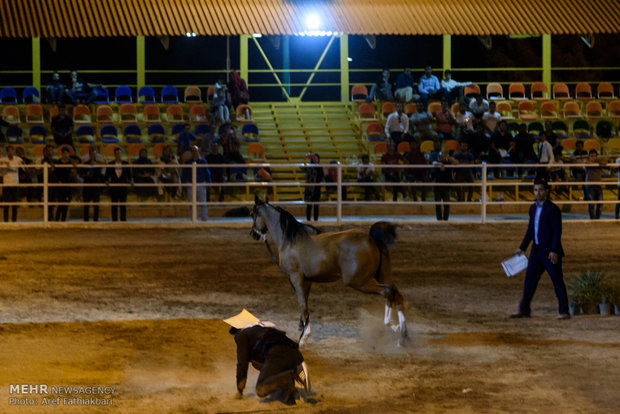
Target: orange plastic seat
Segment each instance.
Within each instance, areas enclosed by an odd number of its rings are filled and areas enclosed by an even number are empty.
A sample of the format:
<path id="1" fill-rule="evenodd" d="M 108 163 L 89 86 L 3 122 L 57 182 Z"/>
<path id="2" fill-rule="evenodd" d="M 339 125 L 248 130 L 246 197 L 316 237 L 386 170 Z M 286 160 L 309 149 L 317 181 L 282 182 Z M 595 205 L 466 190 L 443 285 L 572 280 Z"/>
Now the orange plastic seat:
<path id="1" fill-rule="evenodd" d="M 490 99 L 504 99 L 503 91 L 503 87 L 498 83 L 490 83 L 487 85 L 486 92 L 486 96 L 487 100 Z"/>
<path id="2" fill-rule="evenodd" d="M 50 122 L 54 117 L 58 115 L 59 111 L 59 109 L 57 105 L 55 105 L 50 108 L 49 115 Z"/>
<path id="3" fill-rule="evenodd" d="M 570 99 L 570 95 L 568 86 L 564 83 L 555 83 L 553 86 L 552 91 L 553 99 L 562 100 Z"/>
<path id="4" fill-rule="evenodd" d="M 368 97 L 368 90 L 366 86 L 361 84 L 357 84 L 352 86 L 351 93 L 351 100 L 353 101 L 360 102 L 364 102 Z"/>
<path id="5" fill-rule="evenodd" d="M 589 151 L 593 149 L 597 151 L 598 154 L 602 153 L 601 152 L 600 142 L 598 140 L 594 139 L 587 139 L 584 143 L 584 150 Z"/>
<path id="6" fill-rule="evenodd" d="M 398 145 L 397 148 L 397 152 L 402 153 L 410 152 L 411 150 L 409 142 L 405 141 L 401 141 Z"/>
<path id="7" fill-rule="evenodd" d="M 561 141 L 561 142 L 562 147 L 566 150 L 569 150 L 574 151 L 576 148 L 576 144 L 577 140 L 574 138 L 566 138 Z"/>
<path id="8" fill-rule="evenodd" d="M 96 122 L 100 124 L 110 124 L 114 122 L 114 113 L 112 109 L 109 105 L 104 105 L 97 106 L 96 115 Z"/>
<path id="9" fill-rule="evenodd" d="M 42 105 L 38 104 L 28 104 L 26 108 L 26 122 L 32 124 L 44 123 L 44 111 Z"/>
<path id="10" fill-rule="evenodd" d="M 519 102 L 518 107 L 518 114 L 520 119 L 525 120 L 533 120 L 537 119 L 537 116 L 533 102 L 528 100 L 524 100 Z"/>
<path id="11" fill-rule="evenodd" d="M 145 147 L 144 146 L 144 145 L 140 143 L 131 143 L 127 145 L 127 153 L 129 157 L 133 157 L 139 155 L 140 150 Z"/>
<path id="12" fill-rule="evenodd" d="M 213 97 L 214 93 L 214 85 L 210 85 L 207 90 L 207 97 L 208 101 L 211 101 Z"/>
<path id="13" fill-rule="evenodd" d="M 581 110 L 579 106 L 576 102 L 570 101 L 564 103 L 563 108 L 563 114 L 564 118 L 577 118 L 581 116 Z"/>
<path id="14" fill-rule="evenodd" d="M 505 101 L 503 102 L 499 102 L 496 107 L 497 112 L 501 113 L 502 119 L 515 119 L 512 113 L 512 107 L 510 103 Z"/>
<path id="15" fill-rule="evenodd" d="M 582 82 L 581 82 L 576 85 L 575 90 L 575 98 L 578 99 L 592 99 L 592 91 L 591 87 L 588 83 Z"/>
<path id="16" fill-rule="evenodd" d="M 608 116 L 614 118 L 620 118 L 620 100 L 616 100 L 611 102 L 610 102 L 607 108 Z"/>
<path id="17" fill-rule="evenodd" d="M 184 91 L 184 101 L 187 103 L 201 103 L 202 101 L 200 88 L 196 86 L 187 86 Z"/>
<path id="18" fill-rule="evenodd" d="M 386 153 L 387 151 L 387 146 L 386 142 L 382 141 L 375 144 L 373 151 L 376 154 Z"/>
<path id="19" fill-rule="evenodd" d="M 530 89 L 531 95 L 531 99 L 536 100 L 544 100 L 548 99 L 548 90 L 546 84 L 542 82 L 538 81 L 532 84 Z"/>
<path id="20" fill-rule="evenodd" d="M 409 103 L 405 105 L 404 109 L 404 113 L 408 116 L 410 117 L 412 114 L 417 113 L 417 105 L 414 103 Z"/>
<path id="21" fill-rule="evenodd" d="M 190 122 L 197 123 L 203 122 L 207 121 L 207 114 L 205 106 L 201 104 L 195 104 L 190 107 L 189 112 L 189 118 Z"/>
<path id="22" fill-rule="evenodd" d="M 611 83 L 609 82 L 601 82 L 597 87 L 597 98 L 600 99 L 611 99 L 615 98 L 614 89 Z"/>
<path id="23" fill-rule="evenodd" d="M 448 140 L 444 142 L 443 150 L 446 151 L 459 151 L 460 149 L 460 145 L 458 141 L 456 140 Z"/>
<path id="24" fill-rule="evenodd" d="M 525 86 L 521 83 L 511 83 L 509 86 L 509 99 L 514 100 L 523 99 L 527 99 L 526 94 Z"/>
<path id="25" fill-rule="evenodd" d="M 586 104 L 585 110 L 585 114 L 587 118 L 599 118 L 603 117 L 603 109 L 601 103 L 597 101 L 591 101 Z"/>
<path id="26" fill-rule="evenodd" d="M 75 123 L 90 123 L 91 121 L 91 112 L 88 106 L 81 104 L 79 104 L 73 108 L 73 119 Z"/>
<path id="27" fill-rule="evenodd" d="M 170 104 L 166 109 L 166 114 L 168 122 L 182 122 L 184 119 L 183 109 L 182 109 L 181 105 L 177 104 Z"/>
<path id="28" fill-rule="evenodd" d="M 440 112 L 442 108 L 441 107 L 441 103 L 439 102 L 432 102 L 428 104 L 428 112 L 434 115 L 438 112 Z"/>
<path id="29" fill-rule="evenodd" d="M 451 111 L 455 116 L 459 114 L 460 112 L 460 106 L 459 102 L 454 102 L 456 103 L 452 104 L 450 111 L 451 109 Z"/>
<path id="30" fill-rule="evenodd" d="M 119 117 L 122 123 L 137 123 L 137 108 L 135 104 L 131 103 L 125 103 L 120 105 L 119 110 Z"/>
<path id="31" fill-rule="evenodd" d="M 477 95 L 481 94 L 481 92 L 480 87 L 476 84 L 470 84 L 465 86 L 464 87 L 464 96 L 469 97 L 474 96 L 472 95 Z"/>
<path id="32" fill-rule="evenodd" d="M 237 106 L 236 111 L 236 117 L 238 121 L 246 121 L 248 122 L 252 120 L 252 110 L 250 106 L 246 104 L 242 104 Z"/>
<path id="33" fill-rule="evenodd" d="M 263 160 L 265 155 L 265 151 L 264 147 L 261 143 L 253 142 L 248 145 L 248 155 L 249 155 L 255 160 Z"/>
<path id="34" fill-rule="evenodd" d="M 546 101 L 541 104 L 539 111 L 542 119 L 556 119 L 558 116 L 558 110 L 556 105 L 555 102 L 551 101 Z"/>
<path id="35" fill-rule="evenodd" d="M 366 130 L 366 134 L 367 138 L 377 138 L 383 135 L 384 134 L 384 130 L 382 126 L 377 122 L 372 122 L 367 125 Z"/>
<path id="36" fill-rule="evenodd" d="M 391 102 L 387 101 L 389 102 L 384 102 L 382 105 L 381 112 L 384 118 L 385 118 L 390 114 L 396 111 L 396 107 L 394 102 Z"/>
<path id="37" fill-rule="evenodd" d="M 160 122 L 161 120 L 161 114 L 159 108 L 156 104 L 145 104 L 143 110 L 143 114 L 145 123 L 146 122 Z"/>
<path id="38" fill-rule="evenodd" d="M 360 120 L 364 119 L 368 120 L 369 119 L 375 120 L 376 118 L 376 109 L 374 105 L 370 103 L 361 103 L 358 109 L 358 116 Z"/>

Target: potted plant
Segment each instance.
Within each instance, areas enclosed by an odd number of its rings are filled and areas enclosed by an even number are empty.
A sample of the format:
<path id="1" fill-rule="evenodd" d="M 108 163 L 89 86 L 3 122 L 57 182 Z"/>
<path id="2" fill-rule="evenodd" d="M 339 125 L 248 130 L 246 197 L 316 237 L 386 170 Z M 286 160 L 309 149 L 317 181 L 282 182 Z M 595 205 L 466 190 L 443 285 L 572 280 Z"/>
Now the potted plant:
<path id="1" fill-rule="evenodd" d="M 603 274 L 599 271 L 590 270 L 583 272 L 577 277 L 570 280 L 569 285 L 569 289 L 571 296 L 571 300 L 575 303 L 581 305 L 584 314 L 592 314 L 597 313 L 598 309 L 597 305 L 600 301 L 601 293 L 601 287 L 603 279 Z"/>
<path id="2" fill-rule="evenodd" d="M 611 314 L 612 309 L 612 305 L 615 300 L 615 294 L 613 286 L 604 283 L 600 285 L 600 299 L 599 308 L 600 314 L 606 316 Z"/>

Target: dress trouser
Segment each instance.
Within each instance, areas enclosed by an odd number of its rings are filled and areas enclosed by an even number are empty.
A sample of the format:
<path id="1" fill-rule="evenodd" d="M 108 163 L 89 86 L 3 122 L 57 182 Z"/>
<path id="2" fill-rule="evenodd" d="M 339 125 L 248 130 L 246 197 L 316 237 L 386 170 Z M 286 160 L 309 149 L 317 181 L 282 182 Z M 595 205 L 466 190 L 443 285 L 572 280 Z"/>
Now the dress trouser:
<path id="1" fill-rule="evenodd" d="M 100 195 L 101 189 L 98 187 L 83 187 L 83 201 L 86 203 L 98 203 L 93 206 L 93 220 L 98 222 L 99 214 L 99 209 Z M 84 205 L 84 221 L 89 221 L 89 205 Z"/>
<path id="2" fill-rule="evenodd" d="M 529 315 L 531 312 L 530 304 L 533 297 L 542 274 L 546 270 L 550 277 L 553 284 L 558 303 L 558 310 L 560 314 L 569 314 L 567 290 L 563 279 L 562 264 L 562 258 L 558 256 L 558 262 L 553 265 L 549 259 L 548 255 L 539 250 L 536 244 L 534 244 L 530 253 L 524 284 L 523 297 L 519 307 L 520 313 Z"/>
<path id="3" fill-rule="evenodd" d="M 2 192 L 3 192 L 2 197 L 3 202 L 8 203 L 15 202 L 19 201 L 18 195 L 19 187 L 3 187 Z M 12 220 L 14 223 L 17 219 L 17 212 L 18 206 L 16 205 L 11 206 Z M 9 221 L 9 206 L 4 206 L 3 211 L 4 217 L 4 221 L 7 222 Z"/>
<path id="4" fill-rule="evenodd" d="M 125 203 L 127 199 L 127 188 L 123 187 L 110 187 L 110 190 L 109 190 L 112 203 Z M 126 221 L 126 205 L 112 205 L 111 208 L 112 221 L 118 221 L 118 211 L 120 210 L 120 221 Z"/>
<path id="5" fill-rule="evenodd" d="M 208 221 L 208 209 L 206 204 L 207 200 L 207 187 L 199 185 L 196 188 L 196 199 L 197 203 L 202 204 L 197 206 L 197 207 L 200 212 L 200 216 L 202 221 Z M 187 187 L 187 191 L 188 201 L 193 202 L 192 187 Z M 190 206 L 190 216 L 192 213 L 192 206 Z"/>
<path id="6" fill-rule="evenodd" d="M 436 217 L 438 221 L 445 220 L 447 221 L 449 218 L 450 206 L 449 204 L 443 205 L 443 214 L 442 211 L 442 204 L 438 203 L 439 201 L 450 202 L 450 187 L 446 186 L 434 186 L 434 197 L 436 202 L 435 206 L 436 212 Z"/>
<path id="7" fill-rule="evenodd" d="M 303 357 L 299 350 L 287 345 L 274 345 L 268 349 L 265 355 L 265 362 L 260 370 L 256 386 L 256 393 L 258 397 L 263 397 L 277 390 L 289 390 L 294 389 L 294 382 L 297 367 L 304 361 Z"/>

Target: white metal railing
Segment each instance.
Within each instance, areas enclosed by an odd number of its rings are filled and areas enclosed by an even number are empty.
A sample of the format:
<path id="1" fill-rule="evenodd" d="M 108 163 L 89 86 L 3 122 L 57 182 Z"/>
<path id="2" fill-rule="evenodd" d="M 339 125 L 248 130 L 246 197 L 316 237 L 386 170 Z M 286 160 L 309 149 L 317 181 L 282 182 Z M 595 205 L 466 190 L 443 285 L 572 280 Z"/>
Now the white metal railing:
<path id="1" fill-rule="evenodd" d="M 199 165 L 194 164 L 133 164 L 121 165 L 99 164 L 83 164 L 63 165 L 33 164 L 21 166 L 25 170 L 32 169 L 41 173 L 42 182 L 30 183 L 21 183 L 17 185 L 0 184 L 0 188 L 8 187 L 31 188 L 42 188 L 41 201 L 33 202 L 14 201 L 10 202 L 0 202 L 0 207 L 17 206 L 37 206 L 43 208 L 43 223 L 46 227 L 53 218 L 48 216 L 48 207 L 69 206 L 118 206 L 187 206 L 191 208 L 191 221 L 196 224 L 198 208 L 202 206 L 231 206 L 248 205 L 253 202 L 253 198 L 242 201 L 198 202 L 196 189 L 200 187 L 251 188 L 275 189 L 281 187 L 305 188 L 315 186 L 335 188 L 336 201 L 309 201 L 297 200 L 274 202 L 285 205 L 315 204 L 335 206 L 338 226 L 342 224 L 343 206 L 391 204 L 406 205 L 480 205 L 480 219 L 483 224 L 487 221 L 487 208 L 492 205 L 530 205 L 532 200 L 519 200 L 518 191 L 519 187 L 533 187 L 533 180 L 524 181 L 518 178 L 514 180 L 488 180 L 488 175 L 491 170 L 535 170 L 540 167 L 569 169 L 595 167 L 610 168 L 612 173 L 620 168 L 620 164 L 475 164 L 445 165 L 449 169 L 470 169 L 481 178 L 473 182 L 454 181 L 449 182 L 417 181 L 409 181 L 405 178 L 398 182 L 382 181 L 365 182 L 345 181 L 345 172 L 356 171 L 363 164 L 276 164 L 264 163 Z M 166 201 L 88 202 L 80 201 L 60 202 L 49 197 L 53 190 L 60 187 L 71 188 L 97 187 L 101 189 L 110 187 L 143 188 L 161 188 L 172 187 L 192 189 L 192 198 L 186 201 Z M 478 190 L 480 197 L 477 201 L 432 201 L 363 201 L 343 200 L 343 187 L 410 187 L 435 189 L 443 187 L 472 187 Z M 308 183 L 301 181 L 237 181 L 202 183 L 197 182 L 198 168 L 222 169 L 239 168 L 297 169 L 318 168 L 337 168 L 337 182 Z M 150 169 L 160 172 L 164 170 L 177 170 L 179 181 L 170 183 L 159 182 L 147 183 L 90 183 L 78 182 L 79 172 L 83 172 L 91 168 L 98 168 L 102 170 L 107 168 Z M 596 186 L 611 186 L 620 188 L 620 177 L 618 182 L 612 181 L 587 182 L 583 181 L 555 181 L 548 183 L 553 187 Z M 515 187 L 516 196 L 514 201 L 495 201 L 488 195 L 493 186 Z M 392 169 L 406 170 L 417 169 L 433 170 L 441 167 L 430 165 L 370 165 L 376 173 Z M 75 169 L 73 182 L 54 182 L 51 178 L 50 173 L 63 168 Z M 557 200 L 555 204 L 619 204 L 620 200 Z M 191 182 L 182 181 L 182 169 L 191 169 Z M 6 172 L 6 166 L 0 165 L 0 173 Z"/>

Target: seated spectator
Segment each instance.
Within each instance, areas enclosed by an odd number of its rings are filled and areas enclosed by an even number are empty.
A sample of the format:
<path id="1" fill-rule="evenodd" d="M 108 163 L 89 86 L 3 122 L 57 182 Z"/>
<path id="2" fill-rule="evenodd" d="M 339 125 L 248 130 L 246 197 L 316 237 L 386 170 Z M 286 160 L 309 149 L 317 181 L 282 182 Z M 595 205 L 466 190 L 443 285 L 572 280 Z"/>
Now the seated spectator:
<path id="1" fill-rule="evenodd" d="M 90 166 L 81 168 L 78 173 L 85 185 L 82 192 L 84 203 L 94 203 L 93 208 L 93 221 L 98 221 L 99 215 L 99 206 L 101 190 L 101 187 L 94 184 L 99 184 L 103 182 L 104 169 L 100 166 L 106 162 L 103 156 L 97 152 L 96 145 L 92 142 L 89 147 L 88 154 L 82 158 L 81 163 Z M 89 221 L 89 204 L 85 204 L 83 208 L 83 221 Z"/>
<path id="2" fill-rule="evenodd" d="M 433 116 L 424 109 L 422 102 L 418 101 L 416 104 L 417 108 L 417 112 L 411 115 L 411 120 L 413 125 L 414 137 L 418 142 L 425 140 L 434 140 L 438 138 L 437 134 L 432 128 Z"/>
<path id="3" fill-rule="evenodd" d="M 186 123 L 182 132 L 179 133 L 177 147 L 177 154 L 180 158 L 185 152 L 189 153 L 192 143 L 197 139 L 195 135 L 191 132 L 191 128 L 190 124 Z"/>
<path id="4" fill-rule="evenodd" d="M 0 174 L 3 180 L 2 195 L 2 201 L 5 203 L 15 203 L 19 202 L 19 173 L 20 169 L 24 164 L 22 159 L 16 155 L 15 148 L 12 144 L 6 147 L 6 157 L 0 158 Z M 3 206 L 4 222 L 9 222 L 9 205 Z M 11 208 L 12 220 L 13 222 L 17 221 L 17 205 L 12 205 Z"/>
<path id="5" fill-rule="evenodd" d="M 451 74 L 451 70 L 447 69 L 444 74 L 444 78 L 441 82 L 441 86 L 446 92 L 446 100 L 451 104 L 456 101 L 462 101 L 464 94 L 464 87 L 472 83 L 470 82 L 458 82 L 452 79 Z"/>
<path id="6" fill-rule="evenodd" d="M 473 133 L 473 114 L 467 110 L 467 105 L 463 102 L 461 102 L 459 108 L 459 114 L 455 117 L 456 127 L 456 138 L 461 141 L 468 139 L 468 136 Z"/>
<path id="7" fill-rule="evenodd" d="M 483 117 L 484 113 L 489 111 L 489 103 L 479 94 L 478 94 L 470 101 L 469 108 L 474 117 L 474 124 L 481 121 Z"/>
<path id="8" fill-rule="evenodd" d="M 240 76 L 236 70 L 233 70 L 229 75 L 228 90 L 233 108 L 235 108 L 240 104 L 248 104 L 250 97 L 246 82 Z"/>
<path id="9" fill-rule="evenodd" d="M 245 164 L 245 161 L 240 152 L 240 142 L 236 135 L 235 127 L 230 123 L 225 123 L 222 128 L 223 132 L 219 135 L 219 143 L 223 149 L 223 156 L 226 162 L 232 164 Z M 237 172 L 236 177 L 231 177 L 230 168 L 227 173 L 229 182 L 234 179 L 241 180 L 245 179 L 243 172 Z"/>
<path id="10" fill-rule="evenodd" d="M 483 161 L 487 161 L 490 144 L 490 136 L 484 132 L 484 129 L 481 123 L 475 125 L 474 133 L 469 135 L 466 139 L 460 142 L 466 141 L 469 145 L 468 146 L 477 161 L 478 162 Z"/>
<path id="11" fill-rule="evenodd" d="M 219 146 L 217 141 L 211 141 L 211 145 L 210 149 L 205 158 L 209 164 L 221 165 L 227 163 L 223 156 L 218 151 Z M 213 183 L 224 183 L 224 177 L 225 169 L 221 167 L 210 167 L 211 178 Z M 225 186 L 218 186 L 218 201 L 223 201 L 225 194 Z"/>
<path id="12" fill-rule="evenodd" d="M 395 105 L 396 111 L 390 114 L 387 118 L 385 127 L 385 131 L 386 137 L 390 138 L 394 141 L 396 145 L 401 142 L 403 134 L 407 133 L 409 130 L 409 119 L 407 115 L 403 113 L 403 106 L 400 102 Z"/>
<path id="13" fill-rule="evenodd" d="M 71 73 L 71 86 L 64 91 L 73 105 L 80 104 L 85 104 L 87 105 L 93 102 L 97 96 L 93 88 L 98 87 L 105 90 L 105 86 L 102 84 L 90 83 L 78 78 L 78 73 L 74 69 Z"/>
<path id="14" fill-rule="evenodd" d="M 179 197 L 182 189 L 176 184 L 180 183 L 180 176 L 178 168 L 179 164 L 178 159 L 174 153 L 174 150 L 169 146 L 165 146 L 159 161 L 166 166 L 161 169 L 158 180 L 165 185 L 163 190 L 166 197 L 166 201 Z"/>
<path id="15" fill-rule="evenodd" d="M 420 150 L 416 140 L 410 140 L 410 151 L 404 154 L 404 159 L 407 164 L 412 165 L 426 165 L 427 161 L 424 155 Z M 424 168 L 405 168 L 405 175 L 407 182 L 415 182 L 424 183 L 428 182 L 428 170 Z M 426 201 L 426 186 L 412 186 L 410 188 L 413 201 L 417 201 L 417 189 L 420 193 L 420 201 Z"/>
<path id="16" fill-rule="evenodd" d="M 437 123 L 437 131 L 442 140 L 454 139 L 453 127 L 456 122 L 454 115 L 450 110 L 449 105 L 447 101 L 442 101 L 441 111 L 438 111 L 435 115 L 434 113 Z"/>
<path id="17" fill-rule="evenodd" d="M 418 83 L 418 91 L 425 111 L 427 110 L 429 97 L 430 98 L 442 100 L 447 100 L 446 91 L 440 85 L 438 78 L 432 74 L 432 68 L 429 66 L 425 66 L 425 73 L 420 79 Z"/>
<path id="18" fill-rule="evenodd" d="M 61 104 L 58 107 L 58 115 L 54 116 L 51 121 L 51 129 L 54 139 L 55 144 L 58 146 L 67 145 L 74 147 L 72 138 L 73 126 L 73 119 L 66 114 L 65 106 Z"/>
<path id="19" fill-rule="evenodd" d="M 557 134 L 553 131 L 552 122 L 553 121 L 547 120 L 546 120 L 544 124 L 544 129 L 547 139 L 547 141 L 551 144 L 554 149 L 558 147 L 560 144 Z"/>
<path id="20" fill-rule="evenodd" d="M 407 102 L 411 102 L 415 97 L 419 98 L 419 95 L 414 96 L 413 92 L 414 84 L 414 79 L 411 73 L 411 68 L 405 68 L 403 73 L 398 76 L 395 87 L 395 92 L 394 94 L 397 99 L 401 99 Z"/>
<path id="21" fill-rule="evenodd" d="M 213 98 L 210 105 L 210 109 L 213 117 L 216 123 L 222 124 L 230 122 L 230 115 L 228 106 L 229 104 L 227 100 L 227 92 L 226 83 L 225 85 L 221 76 L 214 85 L 214 93 Z"/>
<path id="22" fill-rule="evenodd" d="M 538 154 L 538 164 L 549 164 L 553 163 L 555 158 L 553 152 L 553 148 L 547 139 L 545 131 L 541 131 L 539 135 Z M 538 167 L 536 175 L 537 179 L 549 181 L 549 172 L 547 167 Z"/>
<path id="23" fill-rule="evenodd" d="M 46 90 L 46 103 L 50 104 L 59 105 L 61 104 L 65 91 L 65 87 L 60 81 L 60 77 L 59 72 L 55 71 L 52 75 L 52 81 L 47 85 Z"/>
<path id="24" fill-rule="evenodd" d="M 501 120 L 497 129 L 491 137 L 491 142 L 495 147 L 497 151 L 499 151 L 501 156 L 505 157 L 510 147 L 510 143 L 514 140 L 514 138 L 508 129 L 507 124 L 505 120 Z"/>
<path id="25" fill-rule="evenodd" d="M 374 181 L 374 165 L 370 162 L 370 158 L 367 154 L 363 154 L 361 158 L 362 162 L 357 168 L 357 182 L 362 183 L 370 183 Z M 365 197 L 365 201 L 369 201 L 372 199 L 374 199 L 376 194 L 374 186 L 364 186 Z"/>
<path id="26" fill-rule="evenodd" d="M 516 148 L 518 155 L 519 159 L 519 163 L 524 163 L 530 161 L 537 161 L 537 158 L 534 152 L 533 145 L 535 142 L 534 137 L 527 132 L 527 124 L 523 123 L 519 125 L 519 129 L 518 133 L 515 137 Z"/>
<path id="27" fill-rule="evenodd" d="M 460 151 L 455 154 L 454 157 L 458 164 L 473 165 L 475 162 L 474 154 L 469 151 L 468 144 L 466 141 L 460 141 Z M 474 168 L 456 168 L 454 174 L 456 183 L 474 183 Z M 473 186 L 459 186 L 457 189 L 457 197 L 458 201 L 465 201 L 469 202 L 472 201 L 473 190 Z M 467 193 L 467 197 L 465 199 L 465 193 Z"/>
<path id="28" fill-rule="evenodd" d="M 142 186 L 139 184 L 155 184 L 157 179 L 156 177 L 154 168 L 139 167 L 133 169 L 133 176 L 137 197 L 139 201 L 145 201 L 152 197 L 156 196 L 155 186 Z M 131 163 L 135 165 L 153 165 L 153 161 L 148 157 L 146 148 L 141 148 L 139 152 L 139 157 Z"/>
<path id="29" fill-rule="evenodd" d="M 6 121 L 0 116 L 0 127 L 9 127 L 11 125 L 10 123 Z M 5 141 L 5 137 L 3 133 L 1 128 L 0 129 L 0 142 L 4 142 Z"/>
<path id="30" fill-rule="evenodd" d="M 390 72 L 388 69 L 384 69 L 379 79 L 372 87 L 368 99 L 372 101 L 376 100 L 389 101 L 393 101 L 394 97 L 392 91 L 392 86 L 390 83 Z"/>
<path id="31" fill-rule="evenodd" d="M 381 164 L 386 165 L 397 165 L 404 163 L 404 159 L 396 150 L 396 144 L 390 140 L 387 143 L 387 151 L 381 158 Z M 400 183 L 401 179 L 401 175 L 400 168 L 389 168 L 385 167 L 382 172 L 384 176 L 385 182 Z M 398 192 L 401 192 L 406 198 L 406 195 L 403 187 L 396 186 L 392 186 L 392 201 L 397 201 Z"/>
<path id="32" fill-rule="evenodd" d="M 493 100 L 489 104 L 489 110 L 483 114 L 482 119 L 482 123 L 484 127 L 485 132 L 492 135 L 497 129 L 499 123 L 502 119 L 501 114 L 496 111 L 496 104 Z"/>

